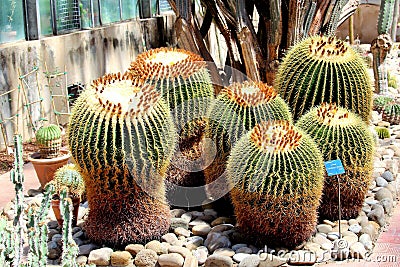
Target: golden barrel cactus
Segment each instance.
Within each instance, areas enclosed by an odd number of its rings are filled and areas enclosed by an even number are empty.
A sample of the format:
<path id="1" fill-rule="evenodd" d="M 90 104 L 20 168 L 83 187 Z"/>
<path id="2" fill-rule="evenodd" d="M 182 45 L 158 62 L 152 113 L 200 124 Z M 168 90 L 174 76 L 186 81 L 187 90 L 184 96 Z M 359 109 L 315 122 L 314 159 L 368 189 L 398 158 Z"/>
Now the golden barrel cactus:
<path id="1" fill-rule="evenodd" d="M 143 242 L 159 237 L 169 230 L 169 208 L 165 200 L 164 176 L 169 164 L 174 148 L 176 139 L 176 132 L 169 109 L 159 93 L 151 86 L 138 79 L 134 79 L 131 75 L 109 74 L 94 81 L 92 85 L 84 91 L 78 99 L 72 111 L 69 123 L 68 139 L 72 157 L 80 168 L 86 187 L 90 210 L 86 226 L 87 234 L 93 241 L 114 246 L 122 246 L 130 243 Z"/>
<path id="2" fill-rule="evenodd" d="M 227 164 L 227 172 L 229 181 L 233 187 L 231 194 L 235 213 L 239 227 L 242 231 L 262 244 L 278 246 L 293 247 L 298 245 L 309 238 L 315 229 L 317 218 L 317 209 L 319 205 L 322 192 L 324 176 L 323 158 L 315 142 L 304 132 L 286 121 L 263 121 L 258 124 L 238 141 L 233 148 Z"/>

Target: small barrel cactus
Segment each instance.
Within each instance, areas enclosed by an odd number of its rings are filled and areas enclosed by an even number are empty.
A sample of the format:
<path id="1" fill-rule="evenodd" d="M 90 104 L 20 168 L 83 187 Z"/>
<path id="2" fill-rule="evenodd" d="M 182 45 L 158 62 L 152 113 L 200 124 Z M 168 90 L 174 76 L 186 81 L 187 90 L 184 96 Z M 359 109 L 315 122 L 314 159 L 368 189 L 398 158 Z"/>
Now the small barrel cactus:
<path id="1" fill-rule="evenodd" d="M 388 128 L 384 127 L 375 127 L 375 131 L 377 135 L 380 139 L 390 138 L 390 132 Z"/>
<path id="2" fill-rule="evenodd" d="M 308 239 L 314 231 L 317 220 L 317 212 L 322 192 L 324 177 L 323 158 L 317 146 L 311 138 L 301 130 L 286 121 L 263 121 L 258 124 L 238 141 L 233 148 L 227 164 L 227 175 L 232 187 L 231 195 L 238 224 L 240 229 L 260 243 L 277 246 L 294 247 Z"/>
<path id="3" fill-rule="evenodd" d="M 169 208 L 165 200 L 164 176 L 169 164 L 176 142 L 176 132 L 169 109 L 159 93 L 152 86 L 134 78 L 130 74 L 122 75 L 118 73 L 106 75 L 94 81 L 92 85 L 83 92 L 77 100 L 70 118 L 68 135 L 70 151 L 84 178 L 90 210 L 86 226 L 87 234 L 93 241 L 114 246 L 121 246 L 131 243 L 144 242 L 159 237 L 167 232 L 169 228 Z"/>
<path id="4" fill-rule="evenodd" d="M 333 104 L 329 104 L 323 103 L 322 105 L 313 109 L 300 118 L 296 125 L 301 128 L 313 138 L 321 150 L 325 161 L 340 159 L 342 162 L 346 173 L 339 176 L 341 189 L 341 211 L 343 219 L 356 218 L 361 209 L 371 177 L 372 173 L 374 149 L 374 138 L 366 123 L 356 114 Z M 332 176 L 325 179 L 324 193 L 319 211 L 320 217 L 334 220 L 338 219 L 338 177 Z"/>
<path id="5" fill-rule="evenodd" d="M 378 112 L 381 113 L 383 112 L 385 106 L 389 103 L 394 101 L 392 97 L 386 96 L 378 96 L 374 98 L 373 103 L 373 109 Z"/>
<path id="6" fill-rule="evenodd" d="M 205 180 L 208 185 L 209 196 L 214 198 L 220 196 L 220 193 L 229 192 L 222 186 L 228 187 L 223 178 L 219 183 L 210 184 L 219 178 L 224 173 L 228 157 L 231 149 L 237 140 L 244 134 L 250 130 L 258 123 L 262 121 L 275 120 L 284 120 L 291 121 L 292 117 L 288 106 L 285 102 L 277 93 L 272 86 L 259 82 L 252 82 L 246 81 L 242 83 L 235 83 L 230 86 L 223 89 L 217 97 L 210 109 L 207 116 L 209 119 L 209 126 L 207 132 L 207 136 L 212 139 L 216 146 L 216 156 L 210 155 L 214 158 L 209 166 L 204 170 Z"/>
<path id="7" fill-rule="evenodd" d="M 54 175 L 54 179 L 50 182 L 54 184 L 57 195 L 65 188 L 67 189 L 68 196 L 72 198 L 75 197 L 81 197 L 85 190 L 85 187 L 83 179 L 78 168 L 75 164 L 68 164 L 61 167 L 56 171 Z"/>
<path id="8" fill-rule="evenodd" d="M 357 52 L 343 41 L 335 39 L 334 37 L 316 36 L 307 38 L 290 49 L 279 68 L 275 84 L 276 89 L 292 108 L 293 117 L 296 120 L 311 108 L 320 104 L 323 102 L 334 103 L 349 109 L 361 116 L 363 120 L 367 122 L 370 118 L 372 105 L 372 84 L 365 63 Z"/>
<path id="9" fill-rule="evenodd" d="M 59 154 L 62 142 L 61 135 L 61 130 L 59 126 L 52 124 L 48 124 L 50 125 L 43 126 L 38 129 L 35 135 L 36 137 L 36 144 L 38 145 L 41 158 L 53 158 L 58 156 Z"/>
<path id="10" fill-rule="evenodd" d="M 400 105 L 391 101 L 384 106 L 382 114 L 382 118 L 383 120 L 388 122 L 391 124 L 396 124 L 396 125 L 400 124 Z"/>

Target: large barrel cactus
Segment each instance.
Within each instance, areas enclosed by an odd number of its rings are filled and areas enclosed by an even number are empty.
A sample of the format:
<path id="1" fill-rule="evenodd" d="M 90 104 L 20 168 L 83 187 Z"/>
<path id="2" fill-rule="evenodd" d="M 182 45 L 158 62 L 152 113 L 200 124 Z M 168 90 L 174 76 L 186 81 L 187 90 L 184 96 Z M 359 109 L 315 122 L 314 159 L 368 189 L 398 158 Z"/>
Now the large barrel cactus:
<path id="1" fill-rule="evenodd" d="M 275 83 L 275 87 L 281 95 L 288 103 L 291 108 L 295 121 L 311 108 L 320 104 L 323 102 L 334 103 L 349 109 L 361 116 L 363 120 L 367 122 L 370 117 L 372 105 L 372 84 L 364 62 L 358 53 L 345 43 L 332 37 L 317 36 L 307 38 L 290 49 L 279 68 Z"/>
<path id="2" fill-rule="evenodd" d="M 346 173 L 339 176 L 341 189 L 341 211 L 343 219 L 356 218 L 361 209 L 371 178 L 372 173 L 374 149 L 374 138 L 366 123 L 357 115 L 333 104 L 327 104 L 323 103 L 320 107 L 316 107 L 300 118 L 296 125 L 311 135 L 321 150 L 325 161 L 341 159 Z M 334 220 L 338 219 L 338 179 L 335 175 L 325 179 L 324 193 L 319 211 L 321 217 Z"/>
<path id="3" fill-rule="evenodd" d="M 286 120 L 291 121 L 292 117 L 287 104 L 284 101 L 276 92 L 273 87 L 267 85 L 261 82 L 251 82 L 247 81 L 242 83 L 235 83 L 230 86 L 223 89 L 217 97 L 214 103 L 208 112 L 209 124 L 207 132 L 207 136 L 212 139 L 216 147 L 215 151 L 217 155 L 208 155 L 214 158 L 206 160 L 212 163 L 204 170 L 205 179 L 208 186 L 209 196 L 212 198 L 217 198 L 228 191 L 226 181 L 222 176 L 226 167 L 226 163 L 232 147 L 237 140 L 244 134 L 251 129 L 258 123 L 262 121 L 275 120 Z"/>
<path id="4" fill-rule="evenodd" d="M 147 81 L 154 85 L 157 90 L 162 94 L 171 109 L 174 120 L 178 127 L 178 130 L 182 130 L 186 124 L 197 118 L 203 118 L 214 97 L 213 88 L 210 75 L 205 61 L 200 56 L 185 50 L 170 48 L 157 48 L 138 55 L 137 59 L 133 62 L 128 70 L 131 74 Z"/>
<path id="5" fill-rule="evenodd" d="M 165 201 L 164 176 L 171 158 L 175 144 L 176 134 L 171 115 L 168 107 L 158 92 L 151 86 L 137 79 L 132 79 L 131 75 L 109 74 L 94 81 L 91 87 L 86 89 L 78 99 L 74 107 L 70 118 L 68 136 L 71 153 L 73 158 L 80 168 L 85 181 L 90 210 L 88 217 L 86 228 L 88 236 L 94 241 L 115 246 L 125 245 L 129 243 L 143 242 L 160 236 L 169 230 L 169 208 Z"/>
<path id="6" fill-rule="evenodd" d="M 200 171 L 198 171 L 199 167 L 192 167 L 191 163 L 201 158 L 202 152 L 201 143 L 206 125 L 207 121 L 205 118 L 206 112 L 214 99 L 214 93 L 210 75 L 205 61 L 200 56 L 186 50 L 173 48 L 158 48 L 140 54 L 132 64 L 128 70 L 129 73 L 153 85 L 161 94 L 167 102 L 170 108 L 179 136 L 179 140 L 178 144 L 179 148 L 173 157 L 171 167 L 168 171 L 167 176 L 167 183 L 171 185 L 192 186 L 196 186 L 204 184 L 204 180 Z"/>
<path id="7" fill-rule="evenodd" d="M 239 228 L 253 238 L 263 244 L 280 246 L 293 247 L 308 239 L 315 229 L 317 218 L 317 210 L 322 192 L 324 175 L 323 158 L 315 142 L 306 134 L 286 121 L 270 121 L 259 123 L 249 132 L 240 139 L 233 148 L 227 166 L 228 178 L 233 187 L 231 194 Z"/>

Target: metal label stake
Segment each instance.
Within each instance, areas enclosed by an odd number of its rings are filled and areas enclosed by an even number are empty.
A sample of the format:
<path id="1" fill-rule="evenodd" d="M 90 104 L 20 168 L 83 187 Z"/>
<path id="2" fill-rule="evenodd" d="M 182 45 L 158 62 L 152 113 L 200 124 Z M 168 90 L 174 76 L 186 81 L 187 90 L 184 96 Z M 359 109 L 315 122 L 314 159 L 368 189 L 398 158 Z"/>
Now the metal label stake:
<path id="1" fill-rule="evenodd" d="M 345 170 L 342 163 L 340 159 L 335 159 L 337 160 L 333 160 L 324 162 L 324 163 L 327 173 L 328 176 L 332 176 L 336 175 L 337 176 L 338 186 L 338 208 L 339 226 L 339 239 L 342 238 L 341 231 L 341 198 L 340 179 L 340 174 L 344 174 Z"/>

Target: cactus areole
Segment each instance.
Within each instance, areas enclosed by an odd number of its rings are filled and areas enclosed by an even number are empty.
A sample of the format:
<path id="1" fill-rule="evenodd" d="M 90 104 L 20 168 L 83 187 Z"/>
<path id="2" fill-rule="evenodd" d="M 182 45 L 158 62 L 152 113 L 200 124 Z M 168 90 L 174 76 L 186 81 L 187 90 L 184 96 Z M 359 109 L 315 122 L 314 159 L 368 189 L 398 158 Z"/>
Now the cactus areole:
<path id="1" fill-rule="evenodd" d="M 290 49 L 279 68 L 275 84 L 275 88 L 288 103 L 291 108 L 295 121 L 311 108 L 320 104 L 323 102 L 336 103 L 360 115 L 364 121 L 368 121 L 371 115 L 372 99 L 372 84 L 364 62 L 359 54 L 353 49 L 342 41 L 333 37 L 319 36 L 313 36 L 305 39 Z"/>
<path id="2" fill-rule="evenodd" d="M 168 231 L 169 225 L 169 209 L 165 201 L 164 183 L 163 178 L 169 163 L 175 144 L 176 135 L 170 111 L 159 93 L 150 84 L 144 84 L 142 80 L 135 79 L 129 74 L 109 74 L 94 81 L 91 87 L 86 89 L 77 100 L 71 115 L 69 126 L 69 144 L 72 156 L 79 167 L 85 182 L 90 210 L 86 227 L 88 235 L 94 241 L 115 246 L 120 246 L 135 242 L 143 242 L 160 236 Z"/>
<path id="3" fill-rule="evenodd" d="M 322 156 L 313 140 L 306 134 L 286 121 L 263 121 L 255 126 L 252 130 L 241 138 L 233 148 L 227 164 L 228 179 L 232 186 L 231 195 L 238 224 L 241 230 L 260 243 L 276 246 L 294 247 L 309 238 L 315 229 L 317 217 L 317 210 L 322 192 L 324 173 Z"/>

